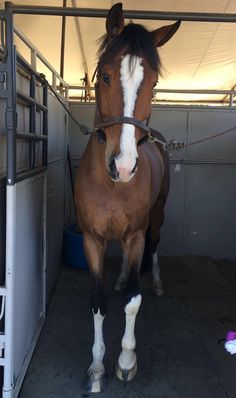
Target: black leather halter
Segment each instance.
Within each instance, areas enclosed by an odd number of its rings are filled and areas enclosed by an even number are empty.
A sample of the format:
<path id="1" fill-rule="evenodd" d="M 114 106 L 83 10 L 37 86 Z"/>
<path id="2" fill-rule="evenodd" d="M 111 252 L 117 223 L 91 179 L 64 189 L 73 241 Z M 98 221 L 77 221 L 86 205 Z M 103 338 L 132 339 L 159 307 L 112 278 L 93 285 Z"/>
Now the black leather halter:
<path id="1" fill-rule="evenodd" d="M 104 122 L 98 123 L 95 127 L 99 129 L 100 129 L 111 126 L 111 125 L 120 124 L 130 124 L 140 128 L 141 129 L 147 133 L 150 133 L 150 129 L 146 123 L 144 122 L 132 117 L 122 116 L 116 116 L 114 117 L 105 118 L 103 121 Z"/>
<path id="2" fill-rule="evenodd" d="M 133 125 L 139 128 L 145 132 L 146 134 L 138 141 L 138 145 L 145 143 L 148 139 L 151 133 L 151 131 L 148 125 L 149 117 L 146 122 L 146 123 L 137 119 L 132 117 L 122 116 L 114 116 L 116 117 L 105 118 L 103 121 L 96 124 L 95 127 L 97 130 L 97 135 L 99 135 L 99 131 L 103 130 L 103 128 L 118 124 L 128 124 Z"/>

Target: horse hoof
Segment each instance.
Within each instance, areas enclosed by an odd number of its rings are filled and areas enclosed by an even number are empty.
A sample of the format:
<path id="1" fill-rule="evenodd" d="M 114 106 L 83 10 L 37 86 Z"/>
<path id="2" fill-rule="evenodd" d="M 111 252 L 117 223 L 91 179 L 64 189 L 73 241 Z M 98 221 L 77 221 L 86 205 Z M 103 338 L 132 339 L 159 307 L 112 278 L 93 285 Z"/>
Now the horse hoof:
<path id="1" fill-rule="evenodd" d="M 115 291 L 121 291 L 122 289 L 121 284 L 120 283 L 116 283 L 115 287 L 114 288 Z"/>
<path id="2" fill-rule="evenodd" d="M 115 288 L 114 286 L 115 291 L 120 291 L 124 290 L 124 289 L 126 285 L 126 281 L 120 282 L 118 281 L 115 286 Z"/>
<path id="3" fill-rule="evenodd" d="M 116 376 L 122 381 L 127 382 L 132 380 L 135 376 L 137 372 L 137 362 L 136 362 L 132 369 L 122 369 L 118 363 L 116 367 Z"/>
<path id="4" fill-rule="evenodd" d="M 153 285 L 153 292 L 156 296 L 160 296 L 164 295 L 164 289 L 162 284 L 157 284 L 159 285 Z"/>
<path id="5" fill-rule="evenodd" d="M 89 393 L 99 393 L 103 391 L 106 387 L 105 379 L 105 375 L 103 374 L 100 378 L 93 376 L 95 375 L 90 375 L 88 374 L 85 379 L 84 386 L 85 391 Z"/>
<path id="6" fill-rule="evenodd" d="M 156 296 L 163 296 L 163 295 L 165 292 L 163 288 L 163 286 L 153 286 L 153 292 L 155 295 Z"/>

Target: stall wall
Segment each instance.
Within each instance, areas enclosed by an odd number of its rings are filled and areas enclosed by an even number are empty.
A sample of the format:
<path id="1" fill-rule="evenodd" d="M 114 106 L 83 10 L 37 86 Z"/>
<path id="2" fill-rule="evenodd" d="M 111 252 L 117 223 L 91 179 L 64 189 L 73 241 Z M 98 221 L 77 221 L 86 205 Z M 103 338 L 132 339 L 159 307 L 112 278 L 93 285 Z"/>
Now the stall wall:
<path id="1" fill-rule="evenodd" d="M 236 166 L 236 130 L 213 140 L 189 147 L 179 152 L 170 153 L 171 187 L 166 209 L 166 220 L 161 232 L 160 254 L 176 256 L 181 255 L 207 255 L 217 258 L 236 258 L 235 232 L 236 218 L 235 206 L 236 190 L 235 178 Z M 164 134 L 167 140 L 175 139 L 181 142 L 189 143 L 231 128 L 235 126 L 236 111 L 232 109 L 198 108 L 158 106 L 153 106 L 150 125 Z M 87 141 L 87 137 L 82 136 L 78 128 L 71 122 L 69 137 L 72 158 L 75 171 L 81 157 Z M 71 103 L 71 109 L 73 114 L 80 122 L 92 127 L 95 108 L 94 104 Z"/>
<path id="2" fill-rule="evenodd" d="M 55 97 L 49 94 L 49 107 L 48 122 L 49 126 L 48 137 L 48 160 L 47 183 L 47 268 L 47 299 L 49 298 L 51 290 L 56 280 L 61 262 L 64 224 L 65 222 L 65 195 L 66 173 L 67 130 L 67 121 L 66 112 Z"/>
<path id="3" fill-rule="evenodd" d="M 53 95 L 49 93 L 48 98 L 48 160 L 47 183 L 47 285 L 47 299 L 48 299 L 53 285 L 56 279 L 61 261 L 63 232 L 64 225 L 65 189 L 66 158 L 67 136 L 67 120 L 65 116 L 65 111 Z M 5 229 L 6 207 L 6 189 L 5 185 L 6 165 L 6 144 L 5 127 L 4 123 L 5 119 L 5 103 L 2 99 L 0 102 L 0 199 L 0 283 L 4 283 L 5 255 Z M 28 143 L 23 140 L 17 140 L 17 168 L 18 172 L 26 170 L 29 165 L 29 158 Z M 17 106 L 17 128 L 19 132 L 29 132 L 29 108 L 19 102 Z M 29 93 L 29 80 L 17 72 L 17 89 L 27 94 Z M 41 144 L 36 144 L 36 165 L 41 160 L 42 150 Z M 40 133 L 42 126 L 42 119 L 39 112 L 37 112 L 37 133 Z M 42 96 L 42 90 L 38 86 L 36 93 L 38 101 Z M 23 218 L 18 221 L 24 226 L 24 220 Z"/>

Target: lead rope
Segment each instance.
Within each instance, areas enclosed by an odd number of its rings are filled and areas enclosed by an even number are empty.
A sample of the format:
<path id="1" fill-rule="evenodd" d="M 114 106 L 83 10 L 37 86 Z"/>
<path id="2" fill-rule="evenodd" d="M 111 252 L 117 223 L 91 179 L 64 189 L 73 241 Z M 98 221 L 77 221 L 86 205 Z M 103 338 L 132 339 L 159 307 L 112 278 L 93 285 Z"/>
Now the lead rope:
<path id="1" fill-rule="evenodd" d="M 235 130 L 236 126 L 233 127 L 222 132 L 206 137 L 202 139 L 190 142 L 185 144 L 173 139 L 169 141 L 169 143 L 164 142 L 159 139 L 154 135 L 151 133 L 148 134 L 148 141 L 151 143 L 156 143 L 154 142 L 160 143 L 163 147 L 165 151 L 179 151 L 188 147 L 206 142 L 219 137 L 227 134 L 230 133 Z"/>
<path id="2" fill-rule="evenodd" d="M 92 129 L 78 122 L 78 121 L 67 108 L 63 101 L 62 100 L 59 95 L 56 91 L 49 83 L 46 79 L 45 75 L 41 73 L 40 75 L 42 83 L 43 84 L 47 85 L 62 106 L 70 117 L 80 129 L 83 134 L 86 135 L 92 134 L 95 133 L 96 129 L 92 128 Z"/>
<path id="3" fill-rule="evenodd" d="M 149 143 L 158 143 L 162 145 L 165 151 L 179 151 L 188 147 L 202 143 L 214 139 L 232 132 L 236 127 L 235 125 L 234 127 L 226 130 L 222 132 L 206 137 L 200 140 L 198 140 L 188 143 L 179 142 L 173 139 L 169 141 L 169 143 L 161 140 L 154 135 L 150 132 L 147 134 Z M 96 134 L 96 128 L 90 128 L 78 122 L 78 121 L 67 108 L 57 92 L 49 83 L 46 79 L 45 75 L 41 73 L 40 75 L 42 83 L 43 84 L 47 85 L 52 92 L 65 110 L 70 117 L 80 129 L 84 135 L 91 135 Z"/>

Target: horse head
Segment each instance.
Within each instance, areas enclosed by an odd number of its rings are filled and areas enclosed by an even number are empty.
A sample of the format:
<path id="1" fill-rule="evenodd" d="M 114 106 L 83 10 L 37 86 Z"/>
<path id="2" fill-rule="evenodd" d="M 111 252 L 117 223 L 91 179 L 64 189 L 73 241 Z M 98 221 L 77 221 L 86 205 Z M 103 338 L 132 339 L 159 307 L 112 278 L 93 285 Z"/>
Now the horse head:
<path id="1" fill-rule="evenodd" d="M 103 130 L 103 140 L 106 144 L 105 158 L 107 171 L 113 181 L 127 182 L 134 176 L 137 169 L 139 155 L 138 150 L 138 145 L 146 133 L 145 122 L 149 119 L 151 111 L 151 102 L 153 95 L 153 90 L 157 82 L 158 75 L 160 71 L 160 59 L 156 48 L 162 46 L 172 37 L 179 27 L 180 22 L 160 28 L 150 32 L 140 25 L 131 23 L 125 26 L 121 2 L 111 8 L 106 21 L 106 34 L 103 39 L 100 49 L 100 53 L 97 70 L 96 95 L 97 107 L 95 121 L 95 126 Z"/>

